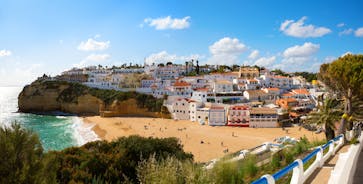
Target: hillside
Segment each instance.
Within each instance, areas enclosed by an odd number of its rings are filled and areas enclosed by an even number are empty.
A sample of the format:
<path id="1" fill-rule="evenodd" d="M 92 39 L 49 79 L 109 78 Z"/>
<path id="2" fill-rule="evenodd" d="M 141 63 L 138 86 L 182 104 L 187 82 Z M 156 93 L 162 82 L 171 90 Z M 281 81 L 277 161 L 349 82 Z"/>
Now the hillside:
<path id="1" fill-rule="evenodd" d="M 163 100 L 154 98 L 153 96 L 132 92 L 123 92 L 112 90 L 107 90 L 92 88 L 86 86 L 78 83 L 71 83 L 63 81 L 46 81 L 38 80 L 24 87 L 18 98 L 18 102 L 19 112 L 36 113 L 49 113 L 57 111 L 79 115 L 99 115 L 104 117 L 121 116 L 157 117 L 169 118 L 171 116 L 163 105 Z"/>

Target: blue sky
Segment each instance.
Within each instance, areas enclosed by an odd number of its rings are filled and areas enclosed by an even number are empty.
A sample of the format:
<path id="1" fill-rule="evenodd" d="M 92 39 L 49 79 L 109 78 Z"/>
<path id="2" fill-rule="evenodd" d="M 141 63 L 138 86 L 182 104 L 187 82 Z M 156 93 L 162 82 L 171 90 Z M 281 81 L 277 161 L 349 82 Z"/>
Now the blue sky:
<path id="1" fill-rule="evenodd" d="M 116 1 L 106 0 L 51 1 L 39 0 L 20 1 L 12 0 L 6 1 L 0 0 L 0 85 L 22 85 L 30 82 L 44 73 L 55 75 L 69 68 L 100 64 L 109 66 L 132 62 L 142 64 L 145 60 L 147 63 L 172 61 L 176 63 L 182 63 L 186 60 L 194 58 L 199 60 L 202 64 L 256 64 L 265 66 L 271 69 L 278 68 L 288 71 L 317 71 L 321 63 L 328 62 L 348 52 L 356 54 L 362 53 L 363 45 L 363 1 L 283 1 L 279 0 L 243 1 L 214 1 L 200 0 L 196 1 L 188 0 L 179 1 L 173 0 Z"/>

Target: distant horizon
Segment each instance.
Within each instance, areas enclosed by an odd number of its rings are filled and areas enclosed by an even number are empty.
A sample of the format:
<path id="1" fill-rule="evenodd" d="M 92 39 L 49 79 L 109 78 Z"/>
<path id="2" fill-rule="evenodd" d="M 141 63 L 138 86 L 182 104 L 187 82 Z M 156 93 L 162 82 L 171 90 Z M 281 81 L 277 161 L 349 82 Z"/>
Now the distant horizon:
<path id="1" fill-rule="evenodd" d="M 198 59 L 201 65 L 206 64 L 245 64 L 263 66 L 269 68 L 280 69 L 286 72 L 300 71 L 317 72 L 321 64 L 329 62 L 347 53 L 360 54 L 363 49 L 363 24 L 361 20 L 362 14 L 360 8 L 363 2 L 356 0 L 341 1 L 335 0 L 328 2 L 320 1 L 309 3 L 304 2 L 274 1 L 261 1 L 257 2 L 232 0 L 220 2 L 200 1 L 159 1 L 109 1 L 105 2 L 71 1 L 50 2 L 43 0 L 37 0 L 22 2 L 3 0 L 0 9 L 0 85 L 21 85 L 29 83 L 44 73 L 54 75 L 76 66 L 97 65 L 118 65 L 132 61 L 139 64 L 165 62 L 169 61 L 182 64 L 185 60 Z"/>

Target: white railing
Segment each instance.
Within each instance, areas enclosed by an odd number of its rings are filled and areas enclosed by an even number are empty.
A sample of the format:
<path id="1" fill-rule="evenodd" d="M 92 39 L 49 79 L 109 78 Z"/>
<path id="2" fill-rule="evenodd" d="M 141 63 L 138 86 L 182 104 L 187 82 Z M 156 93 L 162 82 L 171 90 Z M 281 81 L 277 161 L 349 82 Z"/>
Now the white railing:
<path id="1" fill-rule="evenodd" d="M 356 168 L 359 155 L 363 147 L 363 136 L 361 135 L 358 140 L 359 140 L 359 144 L 353 145 L 351 145 L 347 152 L 339 154 L 339 157 L 337 162 L 334 168 L 331 172 L 331 175 L 329 179 L 329 184 L 343 184 L 352 183 L 354 173 L 355 173 Z"/>
<path id="2" fill-rule="evenodd" d="M 293 172 L 292 177 L 290 183 L 293 184 L 303 184 L 315 170 L 323 165 L 326 160 L 336 153 L 339 148 L 343 146 L 344 142 L 344 135 L 340 135 L 335 138 L 329 141 L 325 144 L 316 148 L 316 149 L 304 158 L 295 160 L 294 162 L 272 175 L 268 174 L 264 175 L 259 179 L 253 182 L 252 184 L 273 184 L 287 174 L 292 171 Z M 308 167 L 306 171 L 304 171 L 304 164 L 310 160 L 316 156 L 316 157 L 313 163 Z M 329 148 L 328 152 L 324 155 L 324 150 Z"/>

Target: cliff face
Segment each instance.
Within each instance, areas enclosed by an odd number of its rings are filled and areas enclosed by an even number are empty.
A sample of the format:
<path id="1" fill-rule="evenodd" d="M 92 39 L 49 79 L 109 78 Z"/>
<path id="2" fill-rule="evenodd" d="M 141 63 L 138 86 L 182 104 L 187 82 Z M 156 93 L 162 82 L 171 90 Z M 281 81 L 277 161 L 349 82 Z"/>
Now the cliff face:
<path id="1" fill-rule="evenodd" d="M 81 115 L 98 115 L 99 113 L 100 105 L 102 105 L 102 101 L 95 97 L 87 94 L 77 97 L 76 103 L 72 102 L 65 102 L 59 99 L 60 94 L 71 86 L 65 83 L 65 84 L 60 83 L 51 85 L 44 83 L 39 82 L 35 82 L 25 87 L 18 97 L 18 104 L 20 112 L 30 112 L 37 113 L 39 112 L 44 113 L 54 111 L 60 111 L 68 113 L 76 114 Z"/>
<path id="2" fill-rule="evenodd" d="M 105 117 L 120 116 L 134 116 L 157 117 L 170 117 L 167 115 L 163 115 L 159 112 L 149 112 L 147 108 L 142 108 L 138 107 L 136 97 L 130 97 L 129 99 L 121 100 L 109 100 L 109 98 L 103 98 L 108 100 L 107 103 L 96 95 L 100 93 L 100 91 L 95 92 L 84 86 L 77 84 L 64 82 L 50 81 L 46 82 L 36 81 L 24 88 L 18 97 L 19 112 L 42 113 L 46 113 L 54 111 L 60 111 L 62 112 L 80 115 L 100 115 Z M 106 94 L 108 91 L 103 90 Z"/>

